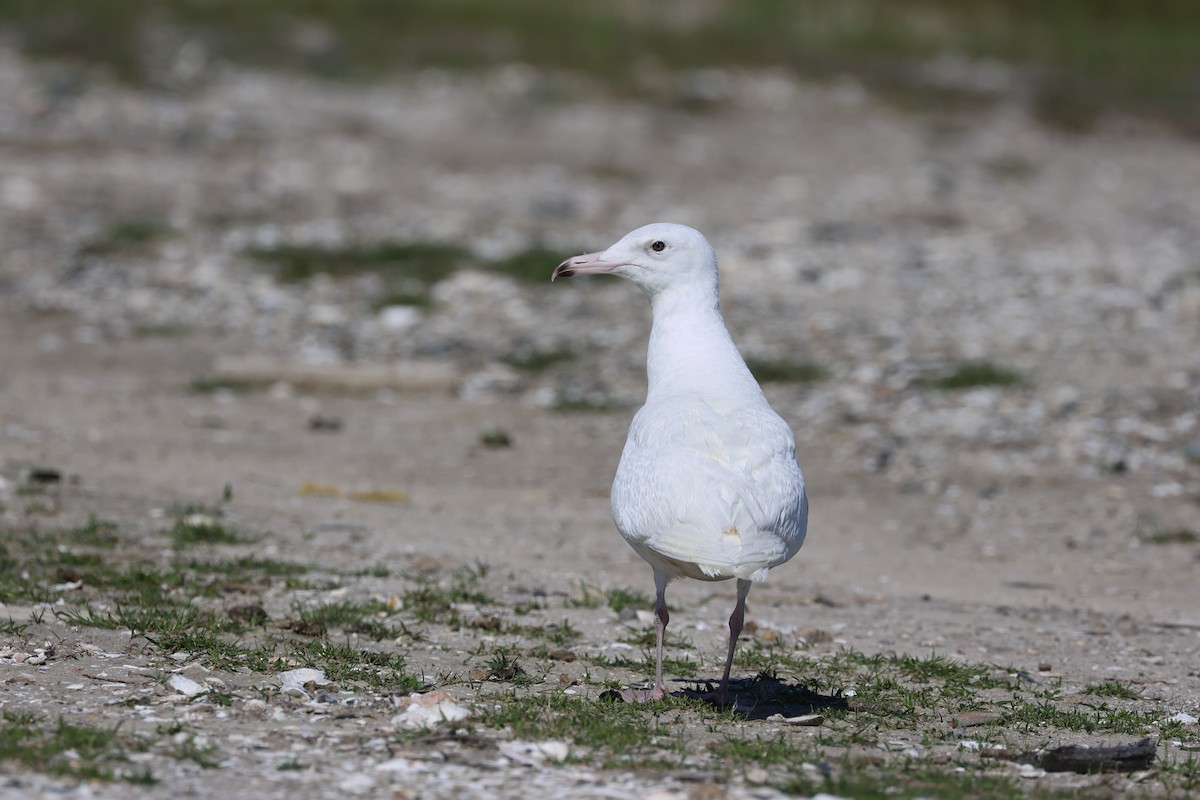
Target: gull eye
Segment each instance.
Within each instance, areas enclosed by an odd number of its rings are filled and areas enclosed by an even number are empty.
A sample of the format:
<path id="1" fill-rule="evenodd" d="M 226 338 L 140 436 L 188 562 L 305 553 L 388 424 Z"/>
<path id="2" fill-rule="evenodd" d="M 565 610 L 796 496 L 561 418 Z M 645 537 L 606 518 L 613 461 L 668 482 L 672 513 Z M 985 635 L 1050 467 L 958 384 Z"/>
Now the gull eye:
<path id="1" fill-rule="evenodd" d="M 661 240 L 655 240 L 651 245 L 651 249 L 655 252 L 663 252 L 666 248 L 666 243 Z"/>

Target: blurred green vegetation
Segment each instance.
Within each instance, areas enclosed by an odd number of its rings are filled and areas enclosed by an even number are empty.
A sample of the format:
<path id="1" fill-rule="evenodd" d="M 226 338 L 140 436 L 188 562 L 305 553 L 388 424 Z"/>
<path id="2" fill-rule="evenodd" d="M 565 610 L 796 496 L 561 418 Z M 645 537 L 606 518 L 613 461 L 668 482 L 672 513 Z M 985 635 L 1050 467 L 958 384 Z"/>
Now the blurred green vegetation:
<path id="1" fill-rule="evenodd" d="M 152 38 L 202 42 L 209 56 L 251 66 L 296 69 L 337 79 L 369 79 L 393 71 L 428 67 L 471 68 L 512 61 L 585 73 L 616 91 L 646 91 L 641 76 L 658 69 L 782 66 L 811 77 L 851 72 L 874 86 L 904 88 L 918 82 L 913 75 L 917 65 L 943 53 L 994 59 L 1029 68 L 1034 108 L 1067 123 L 1108 107 L 1196 118 L 1200 104 L 1200 4 L 1193 0 L 717 0 L 713 2 L 613 3 L 595 0 L 106 0 L 0 0 L 0 27 L 10 30 L 30 55 L 104 66 L 124 81 L 154 83 Z"/>

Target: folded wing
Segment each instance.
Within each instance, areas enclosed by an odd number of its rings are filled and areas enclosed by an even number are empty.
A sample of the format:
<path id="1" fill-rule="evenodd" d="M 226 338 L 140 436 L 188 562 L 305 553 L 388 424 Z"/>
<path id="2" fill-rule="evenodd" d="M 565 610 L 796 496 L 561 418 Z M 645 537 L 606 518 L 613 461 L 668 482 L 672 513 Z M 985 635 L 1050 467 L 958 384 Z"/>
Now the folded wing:
<path id="1" fill-rule="evenodd" d="M 789 560 L 802 545 L 807 525 L 807 502 L 803 480 L 796 462 L 793 435 L 784 421 L 764 404 L 723 408 L 703 399 L 675 400 L 670 403 L 648 404 L 635 416 L 612 490 L 613 515 L 619 530 L 639 552 L 656 554 L 681 575 L 713 579 L 729 578 L 764 579 L 767 569 Z"/>

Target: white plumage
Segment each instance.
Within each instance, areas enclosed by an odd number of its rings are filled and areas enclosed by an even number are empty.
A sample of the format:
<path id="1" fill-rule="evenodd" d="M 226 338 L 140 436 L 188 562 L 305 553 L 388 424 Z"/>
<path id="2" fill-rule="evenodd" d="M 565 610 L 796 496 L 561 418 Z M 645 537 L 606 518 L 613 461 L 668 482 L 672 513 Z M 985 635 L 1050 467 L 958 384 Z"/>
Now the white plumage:
<path id="1" fill-rule="evenodd" d="M 641 286 L 651 301 L 653 323 L 648 352 L 648 390 L 646 402 L 634 418 L 612 488 L 612 512 L 617 527 L 636 552 L 652 566 L 656 587 L 657 666 L 652 698 L 663 697 L 662 641 L 669 618 L 665 600 L 666 585 L 679 576 L 705 580 L 737 579 L 738 600 L 730 620 L 730 642 L 717 700 L 726 703 L 731 664 L 751 583 L 765 580 L 768 570 L 789 560 L 802 546 L 807 528 L 808 504 L 790 428 L 771 408 L 728 334 L 719 307 L 716 256 L 701 233 L 683 225 L 656 223 L 634 230 L 605 251 L 570 258 L 555 269 L 553 277 L 603 273 L 620 275 Z"/>

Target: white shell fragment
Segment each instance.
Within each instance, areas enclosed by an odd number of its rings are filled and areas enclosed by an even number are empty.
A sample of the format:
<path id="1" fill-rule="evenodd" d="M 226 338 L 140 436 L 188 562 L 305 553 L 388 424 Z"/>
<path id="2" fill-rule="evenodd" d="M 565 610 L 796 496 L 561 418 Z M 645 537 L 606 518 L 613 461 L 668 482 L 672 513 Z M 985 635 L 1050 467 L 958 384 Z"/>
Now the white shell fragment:
<path id="1" fill-rule="evenodd" d="M 177 692 L 186 696 L 191 697 L 206 691 L 206 687 L 192 679 L 180 674 L 172 674 L 168 680 L 168 685 Z"/>
<path id="2" fill-rule="evenodd" d="M 294 670 L 279 673 L 277 677 L 281 684 L 281 691 L 285 693 L 296 693 L 308 697 L 308 690 L 330 684 L 322 670 L 311 668 L 299 668 Z"/>
<path id="3" fill-rule="evenodd" d="M 319 686 L 329 685 L 329 681 L 325 679 L 325 674 L 322 670 L 309 667 L 302 667 L 298 669 L 290 669 L 286 672 L 282 672 L 275 677 L 280 679 L 280 685 L 284 688 L 303 688 L 308 684 Z"/>
<path id="4" fill-rule="evenodd" d="M 776 713 L 766 718 L 767 721 L 772 722 L 782 723 L 795 726 L 820 726 L 824 721 L 824 716 L 820 714 L 809 714 L 790 717 L 785 717 L 781 714 Z"/>
<path id="5" fill-rule="evenodd" d="M 433 727 L 443 723 L 460 721 L 472 715 L 469 709 L 457 703 L 454 697 L 443 690 L 436 690 L 425 694 L 415 693 L 398 701 L 400 705 L 405 707 L 403 712 L 392 719 L 392 723 L 398 727 L 410 730 L 419 730 Z"/>
<path id="6" fill-rule="evenodd" d="M 1195 724 L 1199 721 L 1198 718 L 1185 712 L 1180 712 L 1167 718 L 1166 722 L 1175 722 L 1187 725 L 1191 725 Z"/>
<path id="7" fill-rule="evenodd" d="M 519 741 L 503 742 L 499 743 L 499 749 L 502 754 L 513 761 L 529 766 L 536 766 L 546 761 L 557 762 L 564 761 L 569 754 L 569 748 L 566 742 L 555 740 L 548 740 L 539 742 L 527 742 Z"/>
<path id="8" fill-rule="evenodd" d="M 1047 774 L 1046 770 L 1023 762 L 1019 767 L 1018 774 L 1021 778 L 1032 779 L 1038 779 L 1043 777 Z"/>

